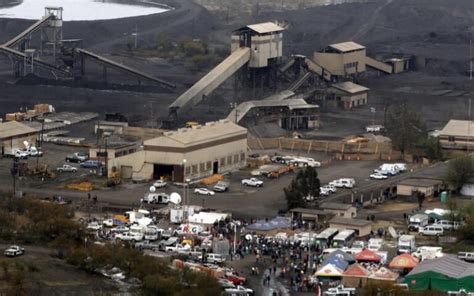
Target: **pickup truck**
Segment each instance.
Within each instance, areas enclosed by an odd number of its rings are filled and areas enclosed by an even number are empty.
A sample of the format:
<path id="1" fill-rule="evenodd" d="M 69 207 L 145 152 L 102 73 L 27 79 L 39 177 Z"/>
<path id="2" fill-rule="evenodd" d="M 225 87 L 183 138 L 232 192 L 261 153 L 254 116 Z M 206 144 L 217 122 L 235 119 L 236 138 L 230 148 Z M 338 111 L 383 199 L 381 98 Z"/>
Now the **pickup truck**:
<path id="1" fill-rule="evenodd" d="M 5 250 L 4 255 L 10 257 L 14 257 L 19 256 L 24 254 L 24 248 L 20 247 L 21 246 L 12 245 Z"/>
<path id="2" fill-rule="evenodd" d="M 249 179 L 244 179 L 241 181 L 242 185 L 247 186 L 258 187 L 262 187 L 264 182 L 256 178 L 251 178 Z"/>
<path id="3" fill-rule="evenodd" d="M 191 250 L 191 247 L 188 245 L 177 244 L 172 246 L 167 246 L 165 249 L 166 252 L 186 252 Z"/>
<path id="4" fill-rule="evenodd" d="M 135 243 L 134 248 L 141 250 L 152 250 L 154 251 L 159 250 L 159 243 L 155 243 L 148 241 L 141 241 L 143 242 L 139 242 Z"/>
<path id="5" fill-rule="evenodd" d="M 68 162 L 78 163 L 86 161 L 88 158 L 89 157 L 85 154 L 76 152 L 76 153 L 71 154 L 66 156 L 65 161 Z"/>
<path id="6" fill-rule="evenodd" d="M 57 167 L 56 171 L 57 170 L 59 172 L 71 172 L 75 173 L 77 172 L 77 168 L 73 166 L 65 164 L 60 167 Z"/>
<path id="7" fill-rule="evenodd" d="M 134 242 L 136 241 L 140 241 L 143 239 L 143 235 L 135 233 L 130 232 L 127 232 L 123 233 L 117 234 L 115 238 L 119 240 L 126 241 L 130 241 Z"/>

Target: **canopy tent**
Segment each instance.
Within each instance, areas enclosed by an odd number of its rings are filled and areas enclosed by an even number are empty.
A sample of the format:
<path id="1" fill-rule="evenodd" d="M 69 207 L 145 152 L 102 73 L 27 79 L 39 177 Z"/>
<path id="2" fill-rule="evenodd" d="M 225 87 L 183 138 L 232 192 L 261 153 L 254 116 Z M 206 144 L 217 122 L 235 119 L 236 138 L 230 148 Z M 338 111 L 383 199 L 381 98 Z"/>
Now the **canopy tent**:
<path id="1" fill-rule="evenodd" d="M 316 271 L 315 275 L 319 277 L 341 277 L 343 272 L 343 270 L 339 269 L 339 268 L 332 264 L 327 264 L 322 267 L 317 271 Z"/>
<path id="2" fill-rule="evenodd" d="M 370 272 L 361 265 L 357 263 L 355 263 L 347 268 L 347 269 L 343 274 L 343 278 L 342 282 L 344 286 L 348 287 L 361 288 L 365 286 L 367 282 L 367 279 L 370 274 Z"/>
<path id="3" fill-rule="evenodd" d="M 412 269 L 418 264 L 419 260 L 407 253 L 405 253 L 395 257 L 389 264 L 389 268 L 394 269 Z"/>
<path id="4" fill-rule="evenodd" d="M 399 276 L 399 274 L 392 271 L 384 267 L 381 267 L 376 271 L 372 273 L 369 277 L 369 279 L 373 280 L 392 281 L 396 281 Z"/>
<path id="5" fill-rule="evenodd" d="M 324 266 L 330 264 L 334 265 L 338 268 L 343 271 L 348 267 L 349 263 L 346 261 L 337 256 L 333 256 L 323 261 L 321 265 Z"/>
<path id="6" fill-rule="evenodd" d="M 410 290 L 435 290 L 447 292 L 448 291 L 457 291 L 462 288 L 469 292 L 474 292 L 474 264 L 463 261 L 453 256 L 446 255 L 440 258 L 422 261 L 406 276 L 405 283 L 408 284 Z"/>
<path id="7" fill-rule="evenodd" d="M 381 257 L 374 252 L 369 250 L 370 249 L 364 249 L 364 250 L 357 254 L 355 256 L 356 261 L 361 262 L 379 262 L 381 261 Z"/>
<path id="8" fill-rule="evenodd" d="M 291 222 L 289 218 L 283 217 L 276 217 L 270 220 L 259 220 L 256 222 L 247 226 L 246 229 L 252 231 L 269 231 L 281 229 L 285 229 L 290 228 L 291 224 Z"/>
<path id="9" fill-rule="evenodd" d="M 336 257 L 349 263 L 350 264 L 355 262 L 356 261 L 354 257 L 354 256 L 343 251 L 339 249 L 336 250 L 330 253 L 325 256 L 326 260 L 327 260 L 333 257 Z"/>

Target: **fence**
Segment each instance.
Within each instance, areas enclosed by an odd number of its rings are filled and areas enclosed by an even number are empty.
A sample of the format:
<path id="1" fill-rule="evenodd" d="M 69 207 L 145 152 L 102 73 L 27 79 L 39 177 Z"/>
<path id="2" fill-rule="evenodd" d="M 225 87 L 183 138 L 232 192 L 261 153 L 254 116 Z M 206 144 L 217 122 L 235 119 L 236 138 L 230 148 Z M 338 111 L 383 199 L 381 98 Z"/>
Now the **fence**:
<path id="1" fill-rule="evenodd" d="M 349 143 L 342 141 L 333 141 L 311 140 L 292 138 L 255 138 L 251 139 L 248 139 L 248 145 L 250 150 L 266 150 L 270 149 L 287 150 L 294 152 L 309 154 L 312 152 L 321 152 L 335 154 L 338 159 L 346 159 L 351 160 L 362 159 L 366 160 L 385 159 L 389 160 L 394 159 L 400 159 L 401 155 L 398 151 L 393 151 L 391 142 L 378 143 L 374 142 Z"/>

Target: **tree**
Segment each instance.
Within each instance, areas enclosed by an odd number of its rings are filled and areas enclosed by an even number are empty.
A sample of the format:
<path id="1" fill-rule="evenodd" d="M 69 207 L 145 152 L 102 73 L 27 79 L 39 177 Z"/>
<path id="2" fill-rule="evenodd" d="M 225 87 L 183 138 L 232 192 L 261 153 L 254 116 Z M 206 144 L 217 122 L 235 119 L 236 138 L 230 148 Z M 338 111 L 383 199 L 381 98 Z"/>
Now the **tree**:
<path id="1" fill-rule="evenodd" d="M 422 209 L 422 206 L 425 200 L 426 196 L 424 193 L 417 191 L 416 194 L 417 199 L 418 203 L 419 209 Z"/>
<path id="2" fill-rule="evenodd" d="M 300 170 L 290 184 L 290 186 L 284 189 L 285 196 L 287 200 L 287 205 L 289 210 L 290 209 L 305 205 L 304 204 L 304 198 L 308 196 L 315 198 L 319 197 L 320 191 L 320 181 L 318 177 L 317 171 L 312 167 L 307 167 L 306 169 Z"/>
<path id="3" fill-rule="evenodd" d="M 414 144 L 420 141 L 420 139 L 424 138 L 426 134 L 425 128 L 417 114 L 406 105 L 402 104 L 397 106 L 392 106 L 386 109 L 385 128 L 388 136 L 392 141 L 392 146 L 403 154 L 413 148 Z"/>
<path id="4" fill-rule="evenodd" d="M 442 149 L 438 138 L 434 137 L 429 137 L 422 139 L 419 141 L 419 145 L 423 152 L 425 157 L 431 160 L 441 160 L 443 156 L 442 151 Z"/>
<path id="5" fill-rule="evenodd" d="M 447 184 L 449 184 L 454 191 L 459 192 L 464 184 L 467 183 L 470 178 L 474 176 L 474 160 L 471 156 L 467 155 L 468 156 L 464 156 L 450 160 L 447 169 L 445 173 L 445 180 Z"/>

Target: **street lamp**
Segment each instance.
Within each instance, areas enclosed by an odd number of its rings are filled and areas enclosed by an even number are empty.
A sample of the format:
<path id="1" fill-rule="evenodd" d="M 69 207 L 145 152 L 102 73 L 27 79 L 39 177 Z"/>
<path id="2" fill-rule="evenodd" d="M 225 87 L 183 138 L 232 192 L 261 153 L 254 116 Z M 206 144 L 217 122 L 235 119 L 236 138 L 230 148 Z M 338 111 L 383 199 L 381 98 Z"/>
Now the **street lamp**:
<path id="1" fill-rule="evenodd" d="M 184 207 L 183 205 L 184 213 L 183 218 L 185 214 L 186 215 L 186 219 L 187 221 L 187 217 L 188 213 L 186 212 L 187 210 L 186 203 L 187 205 L 186 196 L 186 164 L 187 160 L 185 159 L 182 160 L 183 172 L 183 199 Z"/>

